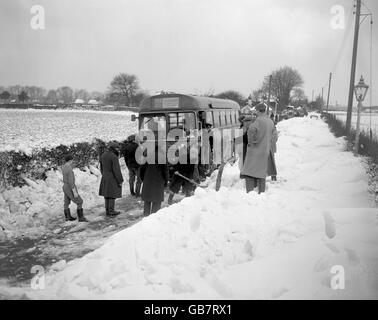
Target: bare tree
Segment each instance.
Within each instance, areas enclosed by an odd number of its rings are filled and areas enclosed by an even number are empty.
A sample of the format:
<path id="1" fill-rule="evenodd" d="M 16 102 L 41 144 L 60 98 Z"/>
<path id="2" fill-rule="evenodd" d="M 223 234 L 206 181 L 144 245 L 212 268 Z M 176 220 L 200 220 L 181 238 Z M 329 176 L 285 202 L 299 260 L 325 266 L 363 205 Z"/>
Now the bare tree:
<path id="1" fill-rule="evenodd" d="M 46 93 L 46 91 L 44 88 L 36 86 L 28 86 L 22 89 L 28 93 L 29 98 L 30 97 L 31 102 L 41 102 Z"/>
<path id="2" fill-rule="evenodd" d="M 292 101 L 299 101 L 307 99 L 303 89 L 300 87 L 294 87 L 291 92 L 290 99 Z"/>
<path id="3" fill-rule="evenodd" d="M 21 93 L 22 89 L 20 85 L 12 85 L 7 88 L 7 91 L 11 94 L 11 98 L 14 99 L 18 98 L 18 95 Z"/>
<path id="4" fill-rule="evenodd" d="M 24 102 L 30 99 L 29 98 L 29 97 L 26 91 L 23 90 L 18 96 L 18 98 L 20 102 Z"/>
<path id="5" fill-rule="evenodd" d="M 74 93 L 74 100 L 79 99 L 81 99 L 87 102 L 89 99 L 89 94 L 87 90 L 83 89 L 76 89 Z"/>
<path id="6" fill-rule="evenodd" d="M 57 104 L 58 102 L 58 98 L 56 90 L 49 90 L 46 97 L 46 102 L 50 104 Z"/>
<path id="7" fill-rule="evenodd" d="M 106 98 L 105 97 L 104 93 L 96 91 L 94 91 L 89 94 L 89 99 L 93 99 L 98 101 L 102 101 Z"/>
<path id="8" fill-rule="evenodd" d="M 74 94 L 73 90 L 69 87 L 68 86 L 64 86 L 57 89 L 57 95 L 59 102 L 63 102 L 65 104 L 69 104 L 73 102 Z"/>
<path id="9" fill-rule="evenodd" d="M 265 94 L 263 90 L 261 89 L 256 89 L 258 90 L 253 90 L 252 93 L 251 97 L 253 101 L 258 102 L 260 102 L 263 98 Z"/>
<path id="10" fill-rule="evenodd" d="M 126 103 L 127 102 L 131 108 L 134 104 L 134 98 L 136 93 L 139 89 L 139 83 L 137 78 L 135 75 L 123 73 L 120 73 L 114 77 L 110 85 L 110 94 L 113 96 L 123 97 Z"/>
<path id="11" fill-rule="evenodd" d="M 245 104 L 246 100 L 246 98 L 240 93 L 234 90 L 227 90 L 229 91 L 225 91 L 216 95 L 215 94 L 215 98 L 226 99 L 232 100 L 236 102 L 241 106 L 242 106 Z"/>
<path id="12" fill-rule="evenodd" d="M 320 96 L 322 95 L 318 95 L 315 100 L 310 103 L 310 108 L 313 109 L 317 110 L 322 111 L 323 105 L 324 107 L 324 101 L 322 97 Z"/>
<path id="13" fill-rule="evenodd" d="M 6 101 L 10 99 L 11 95 L 8 91 L 2 91 L 2 93 L 0 95 L 0 99 Z"/>
<path id="14" fill-rule="evenodd" d="M 149 95 L 147 91 L 143 91 L 141 90 L 139 91 L 135 94 L 134 99 L 135 105 L 139 105 L 143 100 L 144 99 L 148 97 L 149 97 Z"/>
<path id="15" fill-rule="evenodd" d="M 294 87 L 299 87 L 303 85 L 303 79 L 298 71 L 288 66 L 284 66 L 272 72 L 271 93 L 271 97 L 275 98 L 279 100 L 279 107 L 282 108 L 286 106 L 290 103 L 290 95 Z M 266 94 L 269 90 L 269 79 L 265 78 L 263 85 L 261 90 Z"/>

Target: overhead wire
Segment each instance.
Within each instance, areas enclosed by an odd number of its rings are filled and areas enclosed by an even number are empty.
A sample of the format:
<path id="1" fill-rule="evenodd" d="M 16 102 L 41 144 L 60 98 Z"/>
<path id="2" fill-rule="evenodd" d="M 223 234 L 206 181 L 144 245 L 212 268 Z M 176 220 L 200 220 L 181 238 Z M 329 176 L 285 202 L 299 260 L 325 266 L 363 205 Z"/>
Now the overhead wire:
<path id="1" fill-rule="evenodd" d="M 371 10 L 366 6 L 364 2 L 361 2 L 362 4 L 369 13 L 370 19 L 370 57 L 369 70 L 370 75 L 370 80 L 369 101 L 369 105 L 370 103 L 369 109 L 370 113 L 369 126 L 370 139 L 372 139 L 372 104 L 373 84 L 373 66 L 372 68 L 373 62 L 373 58 L 372 60 L 373 54 L 373 15 Z M 367 16 L 369 15 L 365 15 L 365 19 Z"/>

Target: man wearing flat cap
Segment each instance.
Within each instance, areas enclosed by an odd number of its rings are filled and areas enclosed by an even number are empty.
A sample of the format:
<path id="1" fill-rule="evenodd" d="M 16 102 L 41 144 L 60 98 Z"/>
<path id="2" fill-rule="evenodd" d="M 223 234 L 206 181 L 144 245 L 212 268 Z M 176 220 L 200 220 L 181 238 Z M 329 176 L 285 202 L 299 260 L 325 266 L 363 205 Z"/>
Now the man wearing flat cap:
<path id="1" fill-rule="evenodd" d="M 100 186 L 99 195 L 105 197 L 106 216 L 115 216 L 121 213 L 115 210 L 115 198 L 122 198 L 122 187 L 123 179 L 119 163 L 119 146 L 118 142 L 110 142 L 108 146 L 108 150 L 103 153 L 100 159 L 100 167 L 102 175 Z"/>
<path id="2" fill-rule="evenodd" d="M 247 193 L 251 191 L 257 186 L 259 193 L 265 192 L 265 182 L 268 172 L 268 160 L 272 144 L 272 143 L 277 137 L 277 132 L 273 123 L 266 114 L 266 110 L 267 106 L 262 102 L 255 107 L 257 111 L 257 117 L 255 121 L 249 125 L 247 133 L 248 139 L 247 151 L 241 172 L 241 177 L 246 178 L 246 187 Z"/>

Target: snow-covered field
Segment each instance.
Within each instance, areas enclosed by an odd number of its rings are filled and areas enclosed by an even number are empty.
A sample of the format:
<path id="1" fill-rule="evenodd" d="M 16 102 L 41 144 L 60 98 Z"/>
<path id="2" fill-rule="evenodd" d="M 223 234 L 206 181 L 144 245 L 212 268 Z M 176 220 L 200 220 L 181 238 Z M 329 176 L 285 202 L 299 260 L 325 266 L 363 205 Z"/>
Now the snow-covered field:
<path id="1" fill-rule="evenodd" d="M 96 138 L 106 141 L 114 140 L 122 140 L 126 139 L 128 135 L 134 133 L 137 129 L 136 123 L 131 122 L 130 119 L 132 112 L 107 112 L 103 111 L 63 110 L 24 110 L 0 109 L 0 152 L 14 150 L 23 152 L 29 155 L 34 149 L 47 148 L 52 148 L 61 144 L 68 145 L 78 142 L 89 142 Z"/>
<path id="2" fill-rule="evenodd" d="M 267 185 L 267 193 L 260 195 L 256 193 L 245 194 L 244 182 L 239 180 L 239 170 L 237 165 L 225 168 L 223 186 L 219 192 L 214 191 L 214 180 L 207 189 L 197 189 L 195 195 L 145 218 L 141 222 L 114 235 L 101 248 L 46 273 L 45 289 L 35 291 L 29 288 L 0 289 L 8 294 L 25 293 L 29 298 L 140 299 L 319 299 L 378 299 L 378 238 L 377 209 L 368 194 L 368 180 L 361 160 L 344 150 L 344 139 L 333 137 L 324 121 L 306 118 L 294 118 L 280 123 L 277 159 L 278 181 Z M 345 289 L 335 290 L 333 284 L 342 287 L 345 275 Z"/>
<path id="3" fill-rule="evenodd" d="M 371 127 L 372 131 L 372 132 L 375 137 L 378 138 L 378 114 L 373 112 L 370 116 L 370 112 L 363 112 L 361 115 L 361 120 L 360 124 L 362 129 L 368 132 Z M 329 112 L 336 115 L 336 118 L 344 122 L 345 124 L 346 120 L 346 112 Z M 353 113 L 352 116 L 351 123 L 352 127 L 356 128 L 357 118 L 357 113 Z"/>

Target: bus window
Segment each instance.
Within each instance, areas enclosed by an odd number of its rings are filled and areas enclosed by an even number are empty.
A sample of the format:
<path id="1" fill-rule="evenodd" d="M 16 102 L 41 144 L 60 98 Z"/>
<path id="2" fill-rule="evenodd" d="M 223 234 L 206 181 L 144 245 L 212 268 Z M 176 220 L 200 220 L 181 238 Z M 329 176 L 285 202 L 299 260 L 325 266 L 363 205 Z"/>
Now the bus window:
<path id="1" fill-rule="evenodd" d="M 206 123 L 212 125 L 212 126 L 214 125 L 213 118 L 213 114 L 210 110 L 209 112 L 206 112 Z"/>
<path id="2" fill-rule="evenodd" d="M 184 129 L 184 115 L 183 113 L 179 113 L 177 114 L 178 120 L 178 126 L 176 126 L 180 129 Z"/>
<path id="3" fill-rule="evenodd" d="M 195 117 L 194 113 L 185 113 L 185 129 L 189 130 L 191 129 L 195 129 L 196 127 L 195 121 Z"/>
<path id="4" fill-rule="evenodd" d="M 177 113 L 170 113 L 169 115 L 168 113 L 169 124 L 169 128 L 170 130 L 174 128 L 177 128 L 178 126 Z"/>
<path id="5" fill-rule="evenodd" d="M 213 113 L 214 123 L 214 127 L 219 127 L 220 125 L 220 118 L 219 111 L 214 111 Z"/>
<path id="6" fill-rule="evenodd" d="M 143 116 L 142 120 L 141 129 L 147 129 L 152 131 L 165 130 L 166 128 L 166 120 L 164 115 L 156 115 L 152 116 Z"/>
<path id="7" fill-rule="evenodd" d="M 168 114 L 169 124 L 169 128 L 170 130 L 178 128 L 180 129 L 184 129 L 188 130 L 196 128 L 195 123 L 195 117 L 194 113 L 170 113 Z"/>
<path id="8" fill-rule="evenodd" d="M 227 125 L 226 116 L 226 112 L 224 111 L 220 111 L 220 115 L 221 119 L 220 124 L 221 122 L 221 126 L 223 126 Z"/>
<path id="9" fill-rule="evenodd" d="M 227 122 L 229 125 L 233 123 L 232 118 L 232 110 L 226 110 L 226 114 Z"/>
<path id="10" fill-rule="evenodd" d="M 235 125 L 237 122 L 237 120 L 235 116 L 236 111 L 234 110 L 232 110 L 231 115 L 232 121 Z"/>

